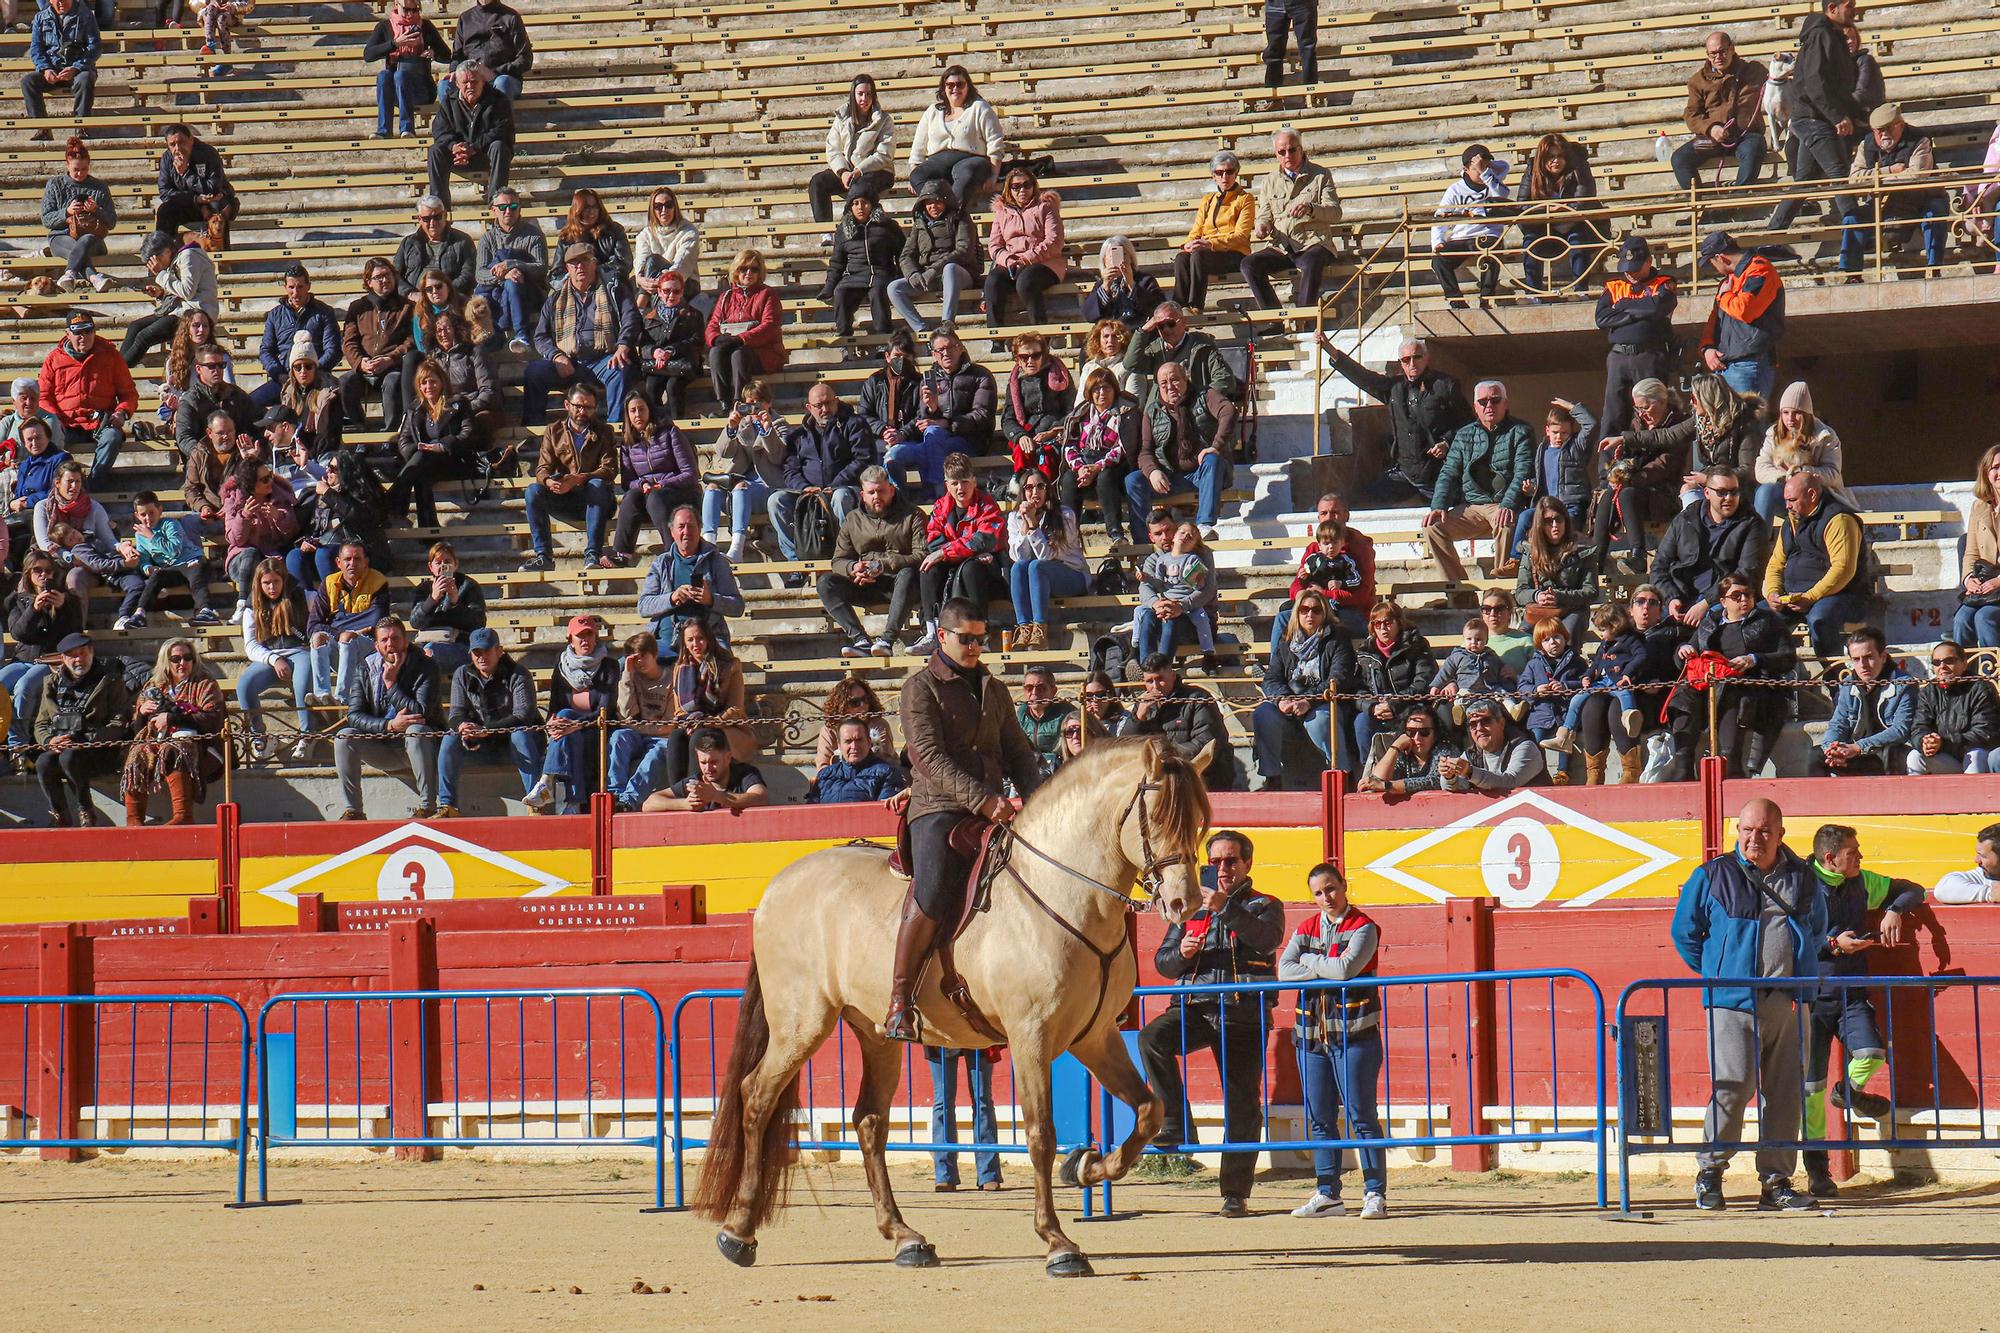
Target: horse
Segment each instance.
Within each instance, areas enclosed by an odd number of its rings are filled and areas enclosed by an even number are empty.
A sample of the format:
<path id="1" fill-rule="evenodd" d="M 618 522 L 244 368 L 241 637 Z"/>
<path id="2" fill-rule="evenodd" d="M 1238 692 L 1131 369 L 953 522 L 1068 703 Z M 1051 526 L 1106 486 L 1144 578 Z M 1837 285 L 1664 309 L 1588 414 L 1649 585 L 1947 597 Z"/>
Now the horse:
<path id="1" fill-rule="evenodd" d="M 1074 1148 L 1061 1165 L 1064 1185 L 1086 1187 L 1125 1176 L 1164 1121 L 1164 1105 L 1133 1065 L 1117 1026 L 1139 975 L 1125 918 L 1143 905 L 1128 892 L 1136 879 L 1169 921 L 1185 921 L 1199 901 L 1197 857 L 1212 814 L 1202 777 L 1210 752 L 1184 759 L 1159 737 L 1092 742 L 1033 793 L 1005 834 L 1005 866 L 993 875 L 989 904 L 956 941 L 955 961 L 983 1016 L 1003 1033 L 1016 1063 L 1014 1080 L 1035 1180 L 1035 1231 L 1048 1244 L 1044 1270 L 1052 1277 L 1091 1276 L 1090 1261 L 1058 1225 L 1051 1178 L 1055 1155 L 1050 1063 L 1071 1051 L 1105 1089 L 1135 1110 L 1133 1130 L 1110 1155 Z M 901 1076 L 900 1044 L 881 1035 L 889 1000 L 892 950 L 906 885 L 889 871 L 887 848 L 863 843 L 815 851 L 773 877 L 754 916 L 752 957 L 726 1077 L 720 1089 L 694 1206 L 699 1215 L 721 1224 L 716 1243 L 727 1260 L 746 1267 L 756 1262 L 757 1230 L 783 1208 L 796 1154 L 792 1145 L 800 1068 L 843 1020 L 860 1046 L 863 1067 L 852 1120 L 880 1230 L 901 1268 L 938 1266 L 936 1249 L 904 1220 L 893 1197 L 884 1153 L 888 1112 Z M 934 964 L 915 993 L 927 1043 L 975 1049 L 992 1044 L 941 993 Z"/>

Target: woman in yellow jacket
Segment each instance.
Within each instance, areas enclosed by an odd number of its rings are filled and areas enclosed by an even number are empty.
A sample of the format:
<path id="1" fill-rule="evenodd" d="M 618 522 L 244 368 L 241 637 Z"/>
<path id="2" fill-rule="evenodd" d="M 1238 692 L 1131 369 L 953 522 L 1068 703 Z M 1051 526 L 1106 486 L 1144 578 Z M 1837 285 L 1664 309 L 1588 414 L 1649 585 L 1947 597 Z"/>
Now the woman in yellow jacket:
<path id="1" fill-rule="evenodd" d="M 1255 197 L 1240 181 L 1240 164 L 1234 154 L 1223 150 L 1212 158 L 1213 192 L 1204 194 L 1197 209 L 1196 219 L 1175 258 L 1175 300 L 1191 314 L 1202 314 L 1210 277 L 1235 272 L 1250 251 L 1255 212 Z"/>

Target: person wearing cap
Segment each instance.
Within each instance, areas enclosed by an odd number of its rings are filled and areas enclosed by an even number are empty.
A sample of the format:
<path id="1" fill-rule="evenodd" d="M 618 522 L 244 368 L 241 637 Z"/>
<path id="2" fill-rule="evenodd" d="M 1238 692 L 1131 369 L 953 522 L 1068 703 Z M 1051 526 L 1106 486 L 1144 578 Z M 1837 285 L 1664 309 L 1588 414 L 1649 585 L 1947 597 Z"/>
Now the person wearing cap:
<path id="1" fill-rule="evenodd" d="M 35 759 L 36 774 L 49 806 L 51 828 L 101 823 L 94 807 L 91 782 L 120 770 L 125 755 L 119 743 L 128 738 L 132 699 L 120 671 L 112 661 L 98 658 L 88 634 L 72 633 L 55 645 L 60 660 L 45 682 L 33 726 L 34 743 L 41 748 Z"/>
<path id="2" fill-rule="evenodd" d="M 1616 274 L 1607 280 L 1596 307 L 1595 322 L 1611 343 L 1606 356 L 1606 381 L 1600 430 L 1604 436 L 1621 435 L 1632 422 L 1631 389 L 1645 379 L 1673 379 L 1677 361 L 1671 322 L 1678 301 L 1674 277 L 1653 267 L 1650 245 L 1644 236 L 1629 233 L 1622 241 L 1616 258 Z"/>
<path id="3" fill-rule="evenodd" d="M 935 179 L 924 184 L 913 207 L 906 242 L 899 259 L 900 276 L 890 283 L 886 292 L 893 307 L 913 334 L 923 338 L 929 331 L 916 306 L 916 297 L 939 293 L 941 300 L 939 323 L 949 326 L 955 321 L 960 293 L 977 280 L 982 264 L 976 228 L 945 180 Z"/>
<path id="4" fill-rule="evenodd" d="M 1763 64 L 1741 57 L 1730 34 L 1717 29 L 1706 36 L 1704 62 L 1689 80 L 1684 119 L 1691 137 L 1671 153 L 1671 165 L 1680 191 L 1693 190 L 1703 161 L 1719 155 L 1733 155 L 1737 163 L 1736 188 L 1743 188 L 1755 183 L 1767 151 L 1762 102 L 1769 71 Z"/>
<path id="5" fill-rule="evenodd" d="M 518 191 L 504 187 L 491 196 L 491 218 L 478 239 L 475 255 L 476 294 L 487 299 L 494 310 L 499 331 L 507 336 L 510 351 L 519 356 L 531 351 L 530 335 L 549 285 L 549 242 L 538 223 L 525 219 Z"/>
<path id="6" fill-rule="evenodd" d="M 487 764 L 513 762 L 521 779 L 524 794 L 535 790 L 545 761 L 546 749 L 532 674 L 502 649 L 498 633 L 487 626 L 473 630 L 467 641 L 470 659 L 451 676 L 449 709 L 438 755 L 438 818 L 456 818 L 460 813 L 459 780 L 466 761 L 476 759 Z"/>
<path id="7" fill-rule="evenodd" d="M 1279 305 L 1271 279 L 1276 272 L 1293 271 L 1297 273 L 1292 302 L 1293 306 L 1314 306 L 1318 303 L 1324 269 L 1332 262 L 1338 238 L 1335 228 L 1343 213 L 1331 171 L 1309 160 L 1299 131 L 1285 125 L 1271 136 L 1275 165 L 1256 183 L 1256 210 L 1252 238 L 1272 243 L 1242 259 L 1239 269 L 1260 310 Z"/>
<path id="8" fill-rule="evenodd" d="M 833 233 L 827 276 L 816 297 L 831 306 L 836 334 L 843 339 L 852 338 L 855 308 L 865 299 L 870 304 L 873 333 L 879 337 L 889 333 L 892 312 L 886 289 L 899 273 L 898 263 L 906 241 L 902 230 L 881 206 L 874 190 L 863 181 L 848 192 L 845 215 Z"/>
<path id="9" fill-rule="evenodd" d="M 42 403 L 54 414 L 63 427 L 62 445 L 73 452 L 88 447 L 94 452 L 89 481 L 94 486 L 104 486 L 123 446 L 126 424 L 138 407 L 137 390 L 128 366 L 112 345 L 98 336 L 94 318 L 79 310 L 68 317 L 64 339 L 44 357 L 37 380 Z"/>
<path id="10" fill-rule="evenodd" d="M 1192 316 L 1202 315 L 1209 282 L 1212 277 L 1238 272 L 1243 260 L 1250 255 L 1257 201 L 1241 180 L 1240 161 L 1233 152 L 1219 151 L 1210 159 L 1213 188 L 1202 193 L 1190 230 L 1174 254 L 1174 302 Z"/>
<path id="11" fill-rule="evenodd" d="M 1803 184 L 1816 180 L 1841 181 L 1849 174 L 1851 146 L 1868 112 L 1857 97 L 1858 67 L 1845 30 L 1854 20 L 1858 0 L 1819 0 L 1818 11 L 1808 15 L 1799 26 L 1799 49 L 1792 76 L 1791 156 L 1794 182 Z M 1764 230 L 1777 232 L 1789 229 L 1804 201 L 1787 197 L 1773 209 Z M 1840 195 L 1833 200 L 1833 216 L 1843 218 L 1857 211 L 1852 196 Z"/>
<path id="12" fill-rule="evenodd" d="M 1718 229 L 1708 233 L 1699 245 L 1698 260 L 1720 281 L 1699 341 L 1701 366 L 1721 376 L 1736 392 L 1768 398 L 1775 382 L 1777 347 L 1785 331 L 1785 290 L 1775 267 L 1761 254 L 1747 253 L 1731 234 Z"/>
<path id="13" fill-rule="evenodd" d="M 69 91 L 72 100 L 71 117 L 80 122 L 91 114 L 101 45 L 100 22 L 91 5 L 71 0 L 48 0 L 38 8 L 30 25 L 27 58 L 31 67 L 20 81 L 26 116 L 38 120 L 47 116 L 45 94 Z M 48 128 L 37 128 L 28 137 L 29 142 L 47 141 L 51 137 Z"/>
<path id="14" fill-rule="evenodd" d="M 606 529 L 615 505 L 613 487 L 617 474 L 620 450 L 612 428 L 600 417 L 597 390 L 590 382 L 581 380 L 570 386 L 565 397 L 565 417 L 544 430 L 531 482 L 524 497 L 533 551 L 520 569 L 545 572 L 554 569 L 550 514 L 558 511 L 573 519 L 580 514 L 585 524 L 584 566 L 596 566 L 605 548 Z"/>
<path id="15" fill-rule="evenodd" d="M 145 238 L 139 254 L 151 278 L 142 289 L 156 301 L 153 313 L 136 320 L 126 333 L 119 350 L 128 367 L 135 364 L 154 347 L 172 342 L 183 318 L 199 309 L 214 320 L 220 310 L 215 266 L 203 246 L 189 239 L 185 244 L 176 236 L 154 231 Z"/>
<path id="16" fill-rule="evenodd" d="M 239 211 L 239 199 L 229 180 L 220 153 L 212 145 L 198 139 L 186 123 L 170 124 L 163 133 L 165 147 L 159 160 L 154 230 L 176 240 L 184 230 L 205 232 L 212 218 L 222 218 L 223 238 Z"/>
<path id="17" fill-rule="evenodd" d="M 1491 252 L 1501 239 L 1505 224 L 1489 219 L 1492 205 L 1512 197 L 1506 179 L 1512 165 L 1505 159 L 1496 159 L 1484 144 L 1473 144 L 1461 151 L 1462 172 L 1444 191 L 1435 210 L 1442 220 L 1431 228 L 1432 270 L 1442 290 L 1451 302 L 1462 304 L 1457 269 L 1466 257 L 1477 256 L 1479 296 L 1483 299 L 1496 295 L 1501 274 L 1500 263 Z"/>
<path id="18" fill-rule="evenodd" d="M 622 421 L 626 384 L 635 364 L 641 333 L 639 314 L 630 291 L 617 278 L 601 270 L 595 250 L 587 242 L 571 242 L 563 251 L 564 279 L 553 288 L 545 302 L 533 334 L 535 357 L 524 369 L 523 424 L 534 429 L 547 421 L 547 393 L 581 383 L 596 386 L 611 422 Z"/>
<path id="19" fill-rule="evenodd" d="M 1949 194 L 1943 189 L 1888 189 L 1894 186 L 1907 186 L 1913 177 L 1932 173 L 1935 169 L 1932 139 L 1910 126 L 1897 103 L 1885 103 L 1869 114 L 1869 133 L 1862 138 L 1853 155 L 1849 180 L 1884 191 L 1871 195 L 1872 225 L 1856 214 L 1845 215 L 1839 262 L 1842 272 L 1858 273 L 1864 255 L 1872 249 L 1876 225 L 1881 227 L 1886 251 L 1899 251 L 1909 238 L 1912 223 L 1921 228 L 1926 266 L 1935 270 L 1942 264 L 1944 243 L 1951 213 Z"/>
<path id="20" fill-rule="evenodd" d="M 290 358 L 298 334 L 307 334 L 317 365 L 330 377 L 340 362 L 343 352 L 339 317 L 329 305 L 313 296 L 310 275 L 303 264 L 295 262 L 284 272 L 282 297 L 266 315 L 258 354 L 267 382 L 250 393 L 252 404 L 260 414 L 278 401 L 290 376 Z"/>
<path id="21" fill-rule="evenodd" d="M 728 737 L 718 728 L 703 728 L 694 733 L 690 743 L 694 759 L 693 771 L 683 779 L 649 795 L 641 808 L 647 812 L 684 811 L 688 812 L 721 811 L 737 812 L 769 803 L 769 795 L 762 773 L 753 765 L 734 758 Z"/>
<path id="22" fill-rule="evenodd" d="M 410 303 L 397 295 L 397 272 L 388 259 L 372 256 L 362 265 L 363 294 L 348 305 L 342 325 L 342 350 L 348 370 L 338 382 L 344 420 L 360 425 L 367 421 L 365 394 L 372 389 L 381 393 L 383 428 L 393 434 L 400 424 L 402 410 L 401 365 L 412 345 L 412 311 Z"/>
<path id="23" fill-rule="evenodd" d="M 487 200 L 495 198 L 506 186 L 516 143 L 511 100 L 491 86 L 487 69 L 474 61 L 461 62 L 454 73 L 455 89 L 442 99 L 433 122 L 433 142 L 428 155 L 429 192 L 449 207 L 451 173 L 484 162 L 487 168 Z M 470 283 L 458 290 L 470 291 Z"/>
<path id="24" fill-rule="evenodd" d="M 590 793 L 598 789 L 598 749 L 609 742 L 597 722 L 616 718 L 622 659 L 612 655 L 601 637 L 601 626 L 595 615 L 579 614 L 567 621 L 566 642 L 549 680 L 547 707 L 549 744 L 541 775 L 523 800 L 531 809 L 547 809 L 555 800 L 554 783 L 560 779 L 566 789 L 562 813 L 575 814 L 586 811 Z"/>
<path id="25" fill-rule="evenodd" d="M 432 269 L 443 273 L 451 284 L 452 292 L 462 297 L 473 292 L 478 275 L 476 242 L 463 231 L 451 225 L 450 210 L 444 195 L 433 189 L 418 200 L 415 209 L 416 228 L 401 239 L 393 261 L 398 275 L 397 294 L 407 299 L 416 299 L 423 274 Z"/>
<path id="26" fill-rule="evenodd" d="M 365 820 L 361 763 L 383 770 L 410 769 L 416 780 L 419 804 L 410 817 L 423 820 L 434 816 L 437 796 L 439 740 L 436 729 L 443 717 L 436 666 L 427 656 L 413 649 L 401 620 L 386 616 L 373 627 L 374 652 L 361 664 L 343 694 L 347 709 L 346 724 L 334 738 L 334 758 L 344 800 L 341 821 Z"/>
<path id="27" fill-rule="evenodd" d="M 1029 324 L 1047 323 L 1046 292 L 1067 274 L 1060 195 L 1040 188 L 1027 166 L 1012 166 L 996 199 L 987 244 L 991 260 L 983 286 L 987 329 L 996 330 L 1007 321 L 1009 295 L 1018 296 Z"/>

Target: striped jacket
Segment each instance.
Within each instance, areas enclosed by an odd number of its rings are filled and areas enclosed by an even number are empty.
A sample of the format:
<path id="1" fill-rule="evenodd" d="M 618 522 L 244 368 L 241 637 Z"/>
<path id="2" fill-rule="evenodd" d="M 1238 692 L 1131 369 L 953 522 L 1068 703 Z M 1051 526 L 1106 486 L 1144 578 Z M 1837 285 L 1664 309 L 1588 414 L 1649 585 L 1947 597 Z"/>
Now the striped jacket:
<path id="1" fill-rule="evenodd" d="M 1280 981 L 1344 980 L 1375 975 L 1380 930 L 1368 916 L 1351 906 L 1337 921 L 1330 921 L 1323 911 L 1302 924 L 1288 943 L 1277 967 Z M 1297 1018 L 1297 1040 L 1306 1046 L 1321 1047 L 1376 1031 L 1380 1020 L 1380 995 L 1375 987 L 1310 991 L 1302 996 Z"/>

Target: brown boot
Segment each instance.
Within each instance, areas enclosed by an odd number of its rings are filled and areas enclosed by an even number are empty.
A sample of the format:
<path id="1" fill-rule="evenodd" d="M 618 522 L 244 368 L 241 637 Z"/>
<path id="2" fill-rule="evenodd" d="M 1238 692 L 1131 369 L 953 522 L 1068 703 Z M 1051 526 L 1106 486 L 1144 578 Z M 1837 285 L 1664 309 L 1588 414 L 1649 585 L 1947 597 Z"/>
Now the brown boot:
<path id="1" fill-rule="evenodd" d="M 1635 785 L 1640 782 L 1644 761 L 1644 748 L 1635 744 L 1620 756 L 1621 774 L 1621 785 Z"/>
<path id="2" fill-rule="evenodd" d="M 124 797 L 127 827 L 140 827 L 145 824 L 148 799 L 146 795 L 127 792 Z"/>
<path id="3" fill-rule="evenodd" d="M 1571 784 L 1572 780 L 1570 773 L 1565 769 L 1551 767 L 1548 772 L 1551 784 L 1555 786 L 1566 786 Z"/>
<path id="4" fill-rule="evenodd" d="M 193 823 L 193 777 L 188 773 L 176 770 L 165 775 L 165 783 L 169 794 L 172 811 L 169 823 L 173 825 L 188 825 Z"/>
<path id="5" fill-rule="evenodd" d="M 1586 784 L 1592 786 L 1600 786 L 1605 782 L 1608 759 L 1606 751 L 1592 754 L 1587 752 L 1584 756 L 1586 771 Z"/>
<path id="6" fill-rule="evenodd" d="M 891 996 L 884 1022 L 884 1036 L 890 1040 L 913 1042 L 920 1040 L 917 1014 L 912 998 L 912 992 L 930 952 L 938 924 L 919 909 L 914 902 L 906 901 L 895 944 Z"/>

